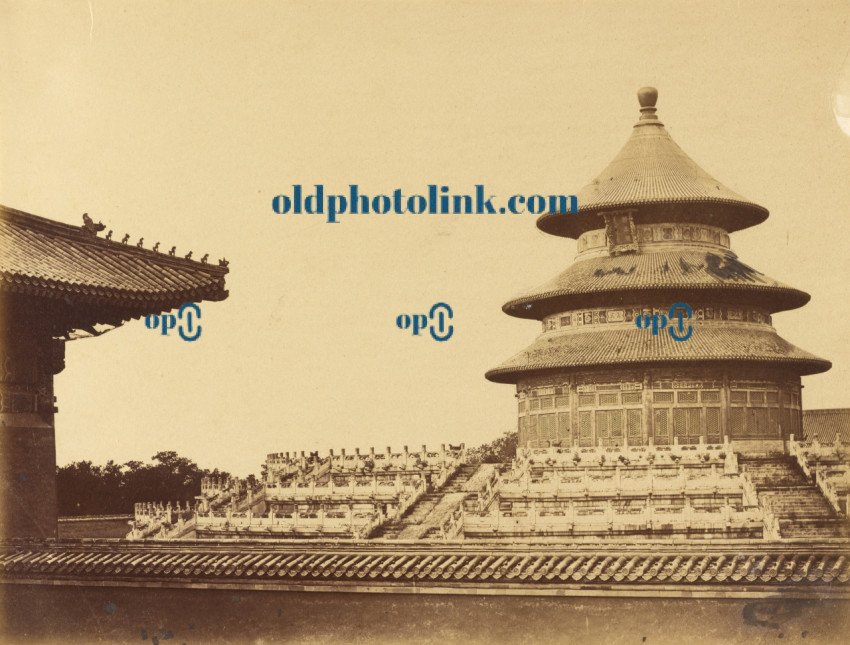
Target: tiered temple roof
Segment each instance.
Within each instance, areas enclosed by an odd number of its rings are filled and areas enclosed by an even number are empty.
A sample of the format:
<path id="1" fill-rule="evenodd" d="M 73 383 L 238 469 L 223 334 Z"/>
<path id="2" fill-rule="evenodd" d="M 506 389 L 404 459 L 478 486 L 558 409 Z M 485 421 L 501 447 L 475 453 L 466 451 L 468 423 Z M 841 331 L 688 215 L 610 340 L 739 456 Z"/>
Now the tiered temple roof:
<path id="1" fill-rule="evenodd" d="M 486 374 L 491 381 L 517 384 L 528 375 L 582 367 L 630 364 L 680 364 L 687 362 L 705 365 L 741 360 L 753 365 L 780 366 L 798 375 L 827 371 L 832 363 L 805 352 L 779 337 L 770 323 L 770 314 L 803 306 L 809 299 L 809 294 L 785 285 L 740 262 L 729 247 L 728 234 L 765 221 L 769 211 L 721 185 L 690 159 L 673 141 L 656 115 L 657 90 L 643 87 L 638 96 L 642 114 L 629 140 L 614 161 L 580 193 L 578 214 L 545 214 L 536 223 L 546 233 L 579 239 L 577 261 L 552 281 L 508 301 L 502 309 L 511 316 L 541 320 L 550 327 L 531 346 Z M 677 343 L 666 335 L 652 336 L 632 324 L 639 311 L 662 313 L 674 302 L 688 302 L 697 312 L 692 339 Z M 607 307 L 603 312 L 579 312 L 585 307 Z M 750 307 L 751 315 L 736 307 Z M 713 313 L 722 306 L 724 313 Z"/>

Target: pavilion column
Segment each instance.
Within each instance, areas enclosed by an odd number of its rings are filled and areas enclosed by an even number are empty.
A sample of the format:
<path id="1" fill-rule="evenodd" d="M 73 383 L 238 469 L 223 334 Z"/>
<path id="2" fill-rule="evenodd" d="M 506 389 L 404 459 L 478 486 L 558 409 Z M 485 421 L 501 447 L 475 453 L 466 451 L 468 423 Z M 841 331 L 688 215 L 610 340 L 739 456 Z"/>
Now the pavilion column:
<path id="1" fill-rule="evenodd" d="M 52 339 L 48 330 L 44 329 L 39 320 L 17 319 L 12 327 L 5 328 L 0 346 L 0 538 L 56 538 L 57 532 L 56 456 L 54 416 L 53 376 L 64 368 L 64 341 Z"/>
<path id="2" fill-rule="evenodd" d="M 642 397 L 643 407 L 643 416 L 644 420 L 642 429 L 644 445 L 648 445 L 650 437 L 654 436 L 654 425 L 652 402 L 652 383 L 650 370 L 644 370 Z"/>
<path id="3" fill-rule="evenodd" d="M 577 378 L 572 373 L 569 377 L 569 391 L 570 413 L 571 441 L 572 446 L 579 446 L 579 430 L 578 407 Z"/>
<path id="4" fill-rule="evenodd" d="M 720 394 L 721 404 L 721 413 L 720 417 L 721 429 L 721 437 L 725 438 L 729 435 L 730 427 L 729 419 L 730 415 L 730 397 L 728 371 L 724 368 L 722 375 L 722 385 Z"/>

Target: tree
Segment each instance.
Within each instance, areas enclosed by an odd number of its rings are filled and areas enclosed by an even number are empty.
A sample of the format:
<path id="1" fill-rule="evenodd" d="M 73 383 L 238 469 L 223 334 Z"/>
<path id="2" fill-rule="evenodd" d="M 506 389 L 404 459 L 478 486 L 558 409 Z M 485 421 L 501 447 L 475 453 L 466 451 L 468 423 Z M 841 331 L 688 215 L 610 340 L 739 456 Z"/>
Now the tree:
<path id="1" fill-rule="evenodd" d="M 514 458 L 516 454 L 518 435 L 517 431 L 505 431 L 501 437 L 477 447 L 468 450 L 468 457 L 472 463 L 504 463 L 511 462 Z"/>
<path id="2" fill-rule="evenodd" d="M 91 461 L 79 461 L 57 468 L 57 484 L 59 515 L 128 514 L 133 512 L 135 502 L 190 502 L 200 493 L 201 479 L 208 475 L 230 476 L 227 472 L 199 468 L 195 462 L 179 455 L 174 451 L 161 451 L 154 455 L 150 464 L 132 460 L 120 465 L 111 460 L 101 467 L 93 465 Z"/>

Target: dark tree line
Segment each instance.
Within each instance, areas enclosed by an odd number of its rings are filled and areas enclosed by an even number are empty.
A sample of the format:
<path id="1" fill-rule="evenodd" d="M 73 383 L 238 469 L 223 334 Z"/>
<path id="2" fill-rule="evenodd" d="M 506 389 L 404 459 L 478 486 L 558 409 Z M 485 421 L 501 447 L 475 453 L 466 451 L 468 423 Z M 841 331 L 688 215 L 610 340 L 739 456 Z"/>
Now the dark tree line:
<path id="1" fill-rule="evenodd" d="M 146 464 L 139 461 L 130 461 L 123 464 L 117 464 L 111 460 L 103 466 L 94 465 L 91 461 L 79 461 L 57 468 L 58 511 L 60 516 L 116 514 L 132 514 L 136 502 L 152 501 L 193 502 L 195 497 L 200 494 L 202 476 L 211 475 L 228 476 L 227 472 L 199 468 L 196 463 L 170 450 L 153 455 L 152 463 Z"/>
<path id="2" fill-rule="evenodd" d="M 518 435 L 517 431 L 505 431 L 501 437 L 477 447 L 469 449 L 468 454 L 470 460 L 474 463 L 508 463 L 512 461 L 516 453 Z"/>

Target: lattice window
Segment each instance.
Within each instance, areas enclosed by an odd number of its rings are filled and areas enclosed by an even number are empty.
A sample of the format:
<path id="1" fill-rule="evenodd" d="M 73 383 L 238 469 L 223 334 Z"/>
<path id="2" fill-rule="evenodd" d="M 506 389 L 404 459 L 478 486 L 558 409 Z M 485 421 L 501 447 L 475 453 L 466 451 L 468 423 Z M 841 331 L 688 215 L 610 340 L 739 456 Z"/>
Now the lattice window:
<path id="1" fill-rule="evenodd" d="M 653 392 L 653 398 L 654 402 L 659 403 L 673 403 L 673 392 L 669 391 L 665 392 L 659 391 Z"/>
<path id="2" fill-rule="evenodd" d="M 580 444 L 583 446 L 590 446 L 593 444 L 592 429 L 592 421 L 590 412 L 579 412 L 579 434 Z"/>
<path id="3" fill-rule="evenodd" d="M 625 392 L 621 395 L 622 397 L 622 401 L 624 405 L 640 404 L 642 400 L 642 396 L 640 392 Z"/>
<path id="4" fill-rule="evenodd" d="M 686 410 L 681 408 L 677 408 L 673 410 L 673 435 L 676 437 L 682 438 L 686 436 L 687 430 Z"/>
<path id="5" fill-rule="evenodd" d="M 656 409 L 654 412 L 654 433 L 656 442 L 663 444 L 669 443 L 669 413 L 667 409 Z"/>
<path id="6" fill-rule="evenodd" d="M 729 413 L 729 425 L 730 435 L 733 437 L 739 437 L 745 435 L 745 408 L 730 408 Z"/>
<path id="7" fill-rule="evenodd" d="M 570 416 L 569 412 L 558 412 L 558 439 L 566 445 L 571 445 L 571 437 Z"/>
<path id="8" fill-rule="evenodd" d="M 538 439 L 541 446 L 546 446 L 548 442 L 554 441 L 556 437 L 556 414 L 539 414 Z"/>
<path id="9" fill-rule="evenodd" d="M 545 397 L 540 399 L 541 405 L 541 409 L 545 410 L 553 408 L 553 397 Z"/>
<path id="10" fill-rule="evenodd" d="M 560 408 L 561 407 L 569 407 L 569 396 L 559 396 L 555 398 L 555 406 Z"/>
<path id="11" fill-rule="evenodd" d="M 779 409 L 776 407 L 769 407 L 768 410 L 768 434 L 771 436 L 779 436 Z"/>
<path id="12" fill-rule="evenodd" d="M 677 393 L 677 399 L 679 403 L 697 403 L 697 391 L 681 391 Z"/>
<path id="13" fill-rule="evenodd" d="M 754 392 L 750 392 L 750 402 L 753 404 L 765 404 L 765 392 L 752 391 Z"/>
<path id="14" fill-rule="evenodd" d="M 578 405 L 581 407 L 587 407 L 595 405 L 595 394 L 579 394 L 579 398 Z"/>
<path id="15" fill-rule="evenodd" d="M 709 438 L 718 438 L 721 434 L 720 412 L 720 408 L 707 407 L 705 408 L 706 426 L 706 433 Z"/>
<path id="16" fill-rule="evenodd" d="M 621 410 L 614 410 L 610 411 L 596 411 L 596 439 L 601 439 L 604 445 L 616 445 L 622 443 L 623 431 L 623 418 Z"/>
<path id="17" fill-rule="evenodd" d="M 778 404 L 778 392 L 774 391 L 767 391 L 766 394 L 766 399 L 767 403 L 772 404 Z"/>
<path id="18" fill-rule="evenodd" d="M 526 416 L 527 424 L 527 441 L 534 447 L 539 447 L 538 440 L 538 432 L 537 415 L 532 415 L 527 417 Z"/>
<path id="19" fill-rule="evenodd" d="M 599 405 L 619 405 L 619 395 L 615 393 L 601 393 L 599 396 Z"/>
<path id="20" fill-rule="evenodd" d="M 525 413 L 526 405 L 525 401 L 520 401 L 518 404 L 518 410 L 519 414 Z"/>
<path id="21" fill-rule="evenodd" d="M 720 403 L 720 392 L 716 390 L 706 390 L 701 393 L 701 398 L 702 402 L 707 403 Z"/>
<path id="22" fill-rule="evenodd" d="M 642 426 L 642 413 L 640 409 L 628 409 L 626 413 L 627 435 L 630 443 L 633 444 L 643 437 Z"/>
<path id="23" fill-rule="evenodd" d="M 618 439 L 617 444 L 622 444 L 623 430 L 623 410 L 615 410 L 609 412 L 609 425 L 611 437 Z"/>
<path id="24" fill-rule="evenodd" d="M 762 436 L 770 434 L 768 427 L 768 412 L 766 408 L 752 408 L 749 410 L 750 414 L 749 434 L 757 436 Z"/>
<path id="25" fill-rule="evenodd" d="M 685 410 L 688 428 L 687 435 L 692 438 L 697 438 L 702 434 L 701 427 L 701 412 L 700 408 L 689 408 Z"/>
<path id="26" fill-rule="evenodd" d="M 732 390 L 730 393 L 730 400 L 732 404 L 745 405 L 747 404 L 747 392 L 743 390 Z"/>
<path id="27" fill-rule="evenodd" d="M 540 399 L 536 398 L 530 400 L 530 410 L 534 411 L 540 409 Z"/>

